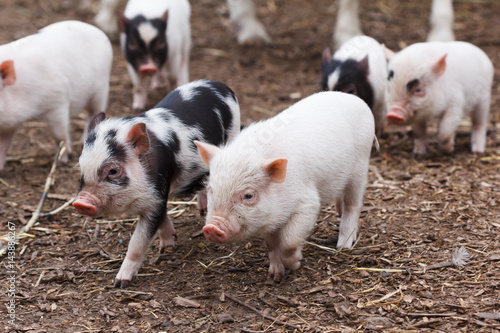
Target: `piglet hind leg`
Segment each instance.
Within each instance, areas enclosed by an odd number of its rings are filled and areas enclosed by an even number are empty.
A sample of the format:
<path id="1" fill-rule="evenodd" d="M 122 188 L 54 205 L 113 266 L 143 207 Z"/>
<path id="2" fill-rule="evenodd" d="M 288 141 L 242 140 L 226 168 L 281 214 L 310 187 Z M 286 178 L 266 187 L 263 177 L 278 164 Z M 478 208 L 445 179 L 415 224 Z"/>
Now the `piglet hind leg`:
<path id="1" fill-rule="evenodd" d="M 207 198 L 207 194 L 204 190 L 197 193 L 197 207 L 199 212 L 201 216 L 204 216 L 207 210 L 207 202 L 208 204 Z"/>
<path id="2" fill-rule="evenodd" d="M 490 103 L 490 99 L 489 96 L 486 100 L 485 98 L 472 113 L 471 116 L 472 120 L 471 139 L 471 149 L 472 153 L 476 154 L 480 154 L 485 152 L 486 145 L 487 127 Z"/>
<path id="3" fill-rule="evenodd" d="M 165 214 L 161 224 L 159 227 L 158 232 L 160 240 L 160 247 L 159 252 L 163 252 L 166 250 L 170 250 L 174 249 L 175 245 L 176 232 L 172 223 L 167 214 Z"/>
<path id="4" fill-rule="evenodd" d="M 53 136 L 56 141 L 56 153 L 59 146 L 59 142 L 62 141 L 65 143 L 65 150 L 61 156 L 59 161 L 62 163 L 67 163 L 70 155 L 72 151 L 71 145 L 71 141 L 69 131 L 70 122 L 69 115 L 69 109 L 70 105 L 69 102 L 60 105 L 49 113 L 46 117 L 47 123 Z"/>
<path id="5" fill-rule="evenodd" d="M 419 159 L 423 158 L 427 151 L 427 136 L 426 132 L 427 130 L 427 126 L 425 122 L 416 122 L 412 124 L 412 128 L 414 139 L 414 143 L 413 156 Z"/>
<path id="6" fill-rule="evenodd" d="M 0 135 L 0 171 L 2 170 L 5 164 L 7 152 L 9 148 L 13 138 L 15 131 L 9 131 L 5 132 L 1 132 Z"/>
<path id="7" fill-rule="evenodd" d="M 337 244 L 337 248 L 351 248 L 356 240 L 359 224 L 359 217 L 362 205 L 363 194 L 366 181 L 361 180 L 357 180 L 350 183 L 346 188 L 342 204 L 342 214 L 339 229 L 339 235 Z M 363 174 L 367 174 L 367 170 L 366 172 Z"/>
<path id="8" fill-rule="evenodd" d="M 141 218 L 138 222 L 135 230 L 131 238 L 125 258 L 119 271 L 115 279 L 114 286 L 117 287 L 126 288 L 129 284 L 136 276 L 142 264 L 146 252 L 156 232 L 157 228 L 154 227 L 155 222 L 146 218 Z"/>
<path id="9" fill-rule="evenodd" d="M 455 106 L 446 110 L 443 116 L 439 125 L 438 134 L 438 144 L 440 151 L 447 154 L 451 154 L 453 152 L 455 144 L 455 135 L 458 128 L 461 122 L 462 118 L 462 112 L 461 107 Z"/>

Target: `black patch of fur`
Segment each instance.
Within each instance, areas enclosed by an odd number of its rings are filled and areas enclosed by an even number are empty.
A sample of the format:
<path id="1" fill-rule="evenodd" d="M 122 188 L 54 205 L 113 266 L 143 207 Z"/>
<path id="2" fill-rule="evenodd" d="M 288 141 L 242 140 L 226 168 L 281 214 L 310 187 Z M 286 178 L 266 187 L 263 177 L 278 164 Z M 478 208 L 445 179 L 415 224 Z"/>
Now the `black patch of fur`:
<path id="1" fill-rule="evenodd" d="M 419 79 L 414 79 L 410 81 L 406 84 L 406 88 L 408 92 L 412 92 L 411 91 L 415 86 L 419 84 Z"/>
<path id="2" fill-rule="evenodd" d="M 372 109 L 374 105 L 374 96 L 373 89 L 368 81 L 368 76 L 365 70 L 361 67 L 359 62 L 351 59 L 348 59 L 340 65 L 340 73 L 338 81 L 332 90 L 337 91 L 341 91 L 351 93 L 351 90 L 354 86 L 354 90 L 353 94 L 359 97 Z"/>
<path id="3" fill-rule="evenodd" d="M 329 90 L 328 83 L 328 77 L 335 71 L 337 67 L 341 65 L 342 62 L 338 61 L 339 60 L 332 59 L 331 61 L 326 64 L 322 64 L 321 68 L 322 72 L 321 84 L 322 90 L 327 91 Z"/>
<path id="4" fill-rule="evenodd" d="M 204 85 L 193 88 L 192 98 L 185 100 L 179 91 L 175 90 L 156 105 L 156 108 L 165 108 L 171 110 L 171 115 L 176 117 L 187 126 L 192 127 L 196 127 L 201 130 L 205 141 L 215 145 L 219 145 L 226 142 L 228 133 L 232 126 L 233 116 L 229 106 L 216 93 L 224 97 L 229 97 L 236 100 L 234 93 L 229 87 L 219 82 L 207 80 Z M 221 115 L 219 120 L 218 113 Z"/>

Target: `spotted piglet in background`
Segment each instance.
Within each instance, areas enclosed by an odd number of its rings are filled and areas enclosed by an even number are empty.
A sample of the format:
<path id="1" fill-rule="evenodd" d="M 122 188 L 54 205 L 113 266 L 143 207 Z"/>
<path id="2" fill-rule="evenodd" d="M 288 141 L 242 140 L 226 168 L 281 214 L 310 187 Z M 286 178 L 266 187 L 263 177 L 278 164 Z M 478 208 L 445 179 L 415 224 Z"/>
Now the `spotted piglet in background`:
<path id="1" fill-rule="evenodd" d="M 376 130 L 377 135 L 381 134 L 383 130 L 385 119 L 385 86 L 387 78 L 386 60 L 382 46 L 374 39 L 365 35 L 354 37 L 350 39 L 339 49 L 332 55 L 330 49 L 326 48 L 323 52 L 322 59 L 322 75 L 321 84 L 323 90 L 340 91 L 356 95 L 365 101 L 371 109 L 375 118 Z"/>
<path id="2" fill-rule="evenodd" d="M 239 105 L 233 91 L 223 84 L 215 81 L 199 80 L 182 86 L 173 91 L 154 108 L 140 115 L 120 118 L 105 119 L 104 113 L 97 115 L 93 120 L 80 157 L 81 180 L 80 191 L 73 205 L 80 214 L 95 217 L 105 215 L 127 213 L 139 215 L 139 221 L 130 241 L 127 253 L 115 282 L 115 286 L 125 287 L 136 275 L 154 235 L 159 230 L 160 250 L 174 246 L 175 231 L 172 223 L 168 217 L 166 207 L 169 195 L 181 195 L 198 192 L 198 207 L 202 213 L 206 208 L 206 193 L 204 189 L 204 182 L 208 174 L 208 169 L 198 154 L 194 140 L 204 140 L 216 146 L 227 143 L 239 133 L 240 125 Z"/>
<path id="3" fill-rule="evenodd" d="M 191 13 L 190 5 L 187 0 L 152 0 L 148 1 L 136 0 L 129 0 L 123 14 L 118 13 L 118 20 L 121 33 L 120 38 L 122 50 L 128 63 L 127 68 L 133 84 L 133 109 L 138 112 L 145 109 L 147 102 L 147 89 L 145 83 L 145 77 L 152 76 L 151 89 L 156 89 L 168 80 L 171 89 L 189 82 L 189 58 L 191 43 L 190 17 Z"/>
<path id="4" fill-rule="evenodd" d="M 456 132 L 463 118 L 470 114 L 472 119 L 471 148 L 472 153 L 481 153 L 485 152 L 487 126 L 490 106 L 490 98 L 494 71 L 492 63 L 486 54 L 479 48 L 469 43 L 463 42 L 429 42 L 410 45 L 396 54 L 386 49 L 389 70 L 386 100 L 388 108 L 387 119 L 389 123 L 398 125 L 411 124 L 414 137 L 414 147 L 413 154 L 418 155 L 424 155 L 427 150 L 426 128 L 427 122 L 435 119 L 439 119 L 438 132 L 438 143 L 440 150 L 446 153 L 453 153 Z"/>
<path id="5" fill-rule="evenodd" d="M 75 21 L 64 21 L 47 26 L 34 34 L 10 43 L 0 46 L 0 170 L 3 169 L 7 152 L 16 131 L 24 122 L 36 118 L 44 120 L 57 142 L 65 141 L 66 151 L 62 157 L 63 162 L 68 161 L 68 154 L 72 151 L 69 131 L 71 115 L 86 109 L 90 120 L 94 115 L 105 111 L 109 89 L 109 80 L 112 62 L 112 46 L 107 36 L 99 29 L 86 23 Z"/>
<path id="6" fill-rule="evenodd" d="M 222 148 L 203 142 L 196 142 L 203 160 L 210 168 L 210 176 L 207 188 L 208 194 L 208 210 L 204 234 L 208 240 L 219 243 L 238 241 L 254 236 L 264 237 L 269 250 L 270 263 L 269 277 L 277 281 L 281 280 L 286 268 L 294 270 L 299 269 L 303 244 L 313 230 L 321 205 L 335 201 L 337 210 L 341 217 L 338 247 L 350 248 L 357 237 L 358 221 L 366 185 L 370 153 L 374 137 L 374 119 L 368 106 L 356 96 L 339 92 L 321 92 L 304 99 L 272 118 L 246 127 L 230 144 Z"/>

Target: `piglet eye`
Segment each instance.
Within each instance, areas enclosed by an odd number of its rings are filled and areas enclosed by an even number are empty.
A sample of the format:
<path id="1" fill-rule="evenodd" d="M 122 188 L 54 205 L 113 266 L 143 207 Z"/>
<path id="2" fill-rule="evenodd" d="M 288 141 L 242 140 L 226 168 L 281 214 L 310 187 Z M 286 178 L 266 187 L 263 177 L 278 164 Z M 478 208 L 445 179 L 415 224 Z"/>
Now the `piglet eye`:
<path id="1" fill-rule="evenodd" d="M 253 198 L 254 196 L 254 194 L 252 193 L 246 193 L 244 196 L 244 198 L 245 200 L 249 200 Z"/>
<path id="2" fill-rule="evenodd" d="M 132 51 L 134 51 L 138 49 L 138 47 L 137 43 L 131 40 L 129 40 L 127 44 L 127 48 Z"/>
<path id="3" fill-rule="evenodd" d="M 109 169 L 107 177 L 111 179 L 118 179 L 121 175 L 121 168 L 119 167 L 116 167 Z"/>

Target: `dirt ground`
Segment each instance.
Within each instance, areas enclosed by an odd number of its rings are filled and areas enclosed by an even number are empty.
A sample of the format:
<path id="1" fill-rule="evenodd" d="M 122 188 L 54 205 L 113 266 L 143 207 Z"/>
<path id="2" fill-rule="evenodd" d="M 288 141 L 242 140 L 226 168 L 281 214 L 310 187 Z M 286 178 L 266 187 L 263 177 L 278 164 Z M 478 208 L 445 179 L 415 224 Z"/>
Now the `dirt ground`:
<path id="1" fill-rule="evenodd" d="M 138 277 L 125 291 L 111 287 L 134 229 L 134 215 L 94 219 L 79 216 L 71 206 L 52 216 L 41 216 L 27 238 L 20 239 L 15 251 L 14 266 L 9 266 L 8 256 L 1 257 L 0 331 L 9 332 L 336 332 L 373 331 L 500 332 L 500 2 L 493 0 L 460 0 L 455 2 L 455 38 L 479 45 L 490 57 L 496 68 L 486 153 L 478 157 L 470 153 L 470 123 L 465 121 L 459 132 L 455 153 L 449 156 L 438 153 L 432 136 L 430 154 L 423 160 L 413 160 L 411 133 L 407 127 L 390 127 L 380 141 L 380 152 L 373 152 L 358 241 L 353 250 L 334 251 L 339 219 L 333 207 L 323 207 L 310 243 L 306 244 L 301 269 L 288 274 L 280 284 L 267 280 L 268 256 L 264 242 L 258 238 L 238 245 L 220 245 L 209 243 L 200 231 L 205 221 L 192 205 L 170 205 L 178 237 L 175 251 L 160 255 L 156 239 Z M 332 29 L 337 8 L 332 0 L 293 1 L 279 0 L 256 0 L 257 12 L 273 39 L 273 45 L 238 46 L 228 18 L 226 3 L 221 0 L 191 0 L 193 45 L 190 65 L 191 79 L 209 78 L 225 82 L 234 90 L 241 103 L 243 124 L 272 116 L 296 101 L 319 90 L 321 51 L 332 43 Z M 0 235 L 7 234 L 9 224 L 18 232 L 29 220 L 39 201 L 53 160 L 54 144 L 44 123 L 32 120 L 19 130 L 10 149 L 6 166 L 0 174 Z M 430 1 L 363 1 L 361 20 L 365 32 L 394 50 L 426 39 Z M 0 4 L 0 43 L 5 43 L 31 33 L 52 22 L 69 19 L 91 22 L 98 5 L 95 0 L 90 8 L 78 8 L 77 1 L 56 1 L 3 0 Z M 44 206 L 44 213 L 57 208 L 75 196 L 78 188 L 79 173 L 76 164 L 81 147 L 78 142 L 86 120 L 83 116 L 72 120 L 75 152 L 69 164 L 57 168 L 54 182 Z M 116 42 L 108 114 L 114 116 L 131 115 L 131 84 Z M 467 265 L 457 267 L 448 261 L 462 247 L 469 255 Z M 11 326 L 8 310 L 11 281 L 15 287 L 15 323 Z M 161 91 L 150 96 L 151 107 L 167 92 Z"/>

